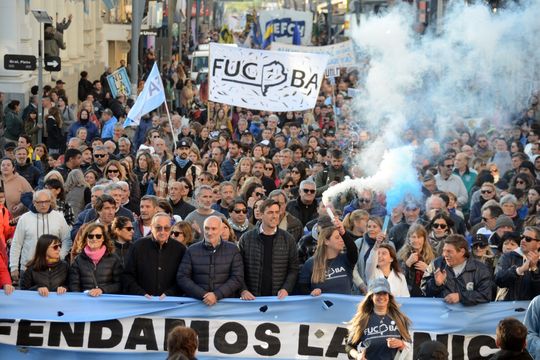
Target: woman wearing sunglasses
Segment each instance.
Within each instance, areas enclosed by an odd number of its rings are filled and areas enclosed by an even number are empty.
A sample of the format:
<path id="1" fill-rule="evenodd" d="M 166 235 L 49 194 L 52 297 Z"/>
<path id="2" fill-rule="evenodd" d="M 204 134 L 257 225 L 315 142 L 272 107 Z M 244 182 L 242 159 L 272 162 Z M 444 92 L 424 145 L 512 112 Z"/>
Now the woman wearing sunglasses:
<path id="1" fill-rule="evenodd" d="M 490 200 L 494 200 L 498 202 L 499 199 L 497 194 L 497 190 L 494 184 L 490 182 L 484 182 L 480 187 L 480 195 L 477 201 L 473 202 L 471 206 L 470 219 L 470 223 L 472 227 L 482 221 L 481 208 L 486 202 Z"/>
<path id="2" fill-rule="evenodd" d="M 134 230 L 133 224 L 129 218 L 122 216 L 116 216 L 111 225 L 111 236 L 115 246 L 116 252 L 120 259 L 123 267 L 127 261 L 126 257 L 133 240 Z"/>
<path id="3" fill-rule="evenodd" d="M 443 211 L 437 211 L 430 222 L 427 227 L 429 234 L 429 241 L 432 247 L 436 257 L 441 256 L 444 244 L 444 240 L 453 232 L 452 229 L 454 223 L 447 213 Z"/>
<path id="4" fill-rule="evenodd" d="M 105 226 L 99 223 L 91 223 L 85 228 L 82 238 L 83 251 L 75 258 L 70 270 L 69 285 L 71 290 L 75 292 L 86 292 L 89 296 L 96 297 L 105 293 L 112 294 L 121 293 L 121 275 L 123 270 L 120 258 L 114 252 L 115 248 L 106 231 Z"/>
<path id="5" fill-rule="evenodd" d="M 29 262 L 22 278 L 21 287 L 22 290 L 37 290 L 39 294 L 44 297 L 48 296 L 50 292 L 55 292 L 59 295 L 63 294 L 67 291 L 68 285 L 68 281 L 69 265 L 60 258 L 61 241 L 57 236 L 45 234 L 40 236 L 37 242 L 34 256 Z"/>

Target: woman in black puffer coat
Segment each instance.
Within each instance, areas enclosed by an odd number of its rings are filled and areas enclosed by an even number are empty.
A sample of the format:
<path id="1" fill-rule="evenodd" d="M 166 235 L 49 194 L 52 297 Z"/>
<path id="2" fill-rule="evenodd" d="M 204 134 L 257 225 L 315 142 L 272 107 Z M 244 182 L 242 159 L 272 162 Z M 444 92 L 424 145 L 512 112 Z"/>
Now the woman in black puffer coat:
<path id="1" fill-rule="evenodd" d="M 86 227 L 82 236 L 83 250 L 75 259 L 71 267 L 69 280 L 71 292 L 87 292 L 89 296 L 99 296 L 105 293 L 121 293 L 121 275 L 123 270 L 120 258 L 114 252 L 115 248 L 107 233 L 105 226 L 99 223 L 91 223 Z"/>
<path id="2" fill-rule="evenodd" d="M 69 266 L 66 262 L 60 259 L 61 239 L 54 235 L 45 234 L 40 236 L 37 242 L 35 253 L 33 258 L 28 263 L 21 282 L 21 290 L 37 290 L 41 296 L 48 296 L 49 292 L 56 292 L 60 295 L 65 293 L 67 289 Z"/>

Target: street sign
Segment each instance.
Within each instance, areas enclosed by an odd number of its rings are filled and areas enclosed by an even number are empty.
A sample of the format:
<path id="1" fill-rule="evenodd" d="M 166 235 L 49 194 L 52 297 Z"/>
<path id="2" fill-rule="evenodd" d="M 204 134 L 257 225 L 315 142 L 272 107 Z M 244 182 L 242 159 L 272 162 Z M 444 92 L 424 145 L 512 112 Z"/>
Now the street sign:
<path id="1" fill-rule="evenodd" d="M 4 68 L 8 70 L 36 70 L 36 57 L 29 55 L 25 55 L 6 54 L 4 57 Z"/>
<path id="2" fill-rule="evenodd" d="M 61 61 L 60 57 L 50 56 L 46 56 L 45 59 L 45 64 L 44 69 L 47 71 L 53 72 L 57 72 L 61 70 Z"/>

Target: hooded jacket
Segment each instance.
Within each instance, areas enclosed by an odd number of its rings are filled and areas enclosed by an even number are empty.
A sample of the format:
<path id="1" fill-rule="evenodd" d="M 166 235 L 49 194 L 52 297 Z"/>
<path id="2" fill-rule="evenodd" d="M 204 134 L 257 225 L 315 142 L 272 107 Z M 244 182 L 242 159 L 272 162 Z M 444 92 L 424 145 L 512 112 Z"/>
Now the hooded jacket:
<path id="1" fill-rule="evenodd" d="M 21 270 L 26 270 L 26 264 L 33 258 L 39 236 L 46 234 L 58 236 L 62 242 L 61 253 L 60 255 L 62 259 L 67 255 L 72 244 L 70 236 L 70 229 L 64 217 L 63 213 L 50 209 L 48 213 L 44 214 L 38 213 L 33 205 L 29 211 L 20 217 L 13 238 L 10 251 L 10 271 L 19 270 L 19 265 Z"/>

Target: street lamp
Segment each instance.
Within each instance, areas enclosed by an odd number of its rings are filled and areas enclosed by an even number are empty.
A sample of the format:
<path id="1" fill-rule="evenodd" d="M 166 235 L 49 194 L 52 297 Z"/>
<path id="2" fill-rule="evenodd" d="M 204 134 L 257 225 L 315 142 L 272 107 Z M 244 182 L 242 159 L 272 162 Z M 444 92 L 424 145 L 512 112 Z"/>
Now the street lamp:
<path id="1" fill-rule="evenodd" d="M 42 34 L 43 28 L 42 24 L 52 24 L 53 20 L 51 16 L 44 10 L 32 10 L 32 13 L 40 25 L 39 28 L 39 34 L 40 38 L 38 42 L 38 94 L 39 98 L 38 105 L 38 125 L 41 125 L 38 132 L 38 143 L 42 143 L 43 129 L 43 108 L 42 103 L 43 81 L 43 57 L 42 38 Z"/>

